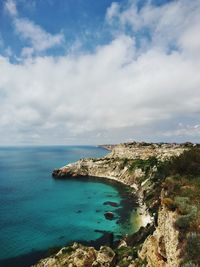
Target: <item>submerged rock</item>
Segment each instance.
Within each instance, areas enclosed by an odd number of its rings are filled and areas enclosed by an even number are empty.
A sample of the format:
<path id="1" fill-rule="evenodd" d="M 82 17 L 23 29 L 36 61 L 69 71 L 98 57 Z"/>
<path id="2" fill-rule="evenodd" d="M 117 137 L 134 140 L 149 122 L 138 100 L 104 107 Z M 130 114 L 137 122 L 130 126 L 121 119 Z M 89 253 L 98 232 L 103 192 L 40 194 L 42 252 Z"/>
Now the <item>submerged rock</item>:
<path id="1" fill-rule="evenodd" d="M 106 246 L 101 246 L 99 252 L 93 248 L 77 245 L 76 250 L 72 245 L 73 250 L 67 254 L 62 258 L 59 253 L 54 256 L 40 262 L 36 267 L 54 266 L 85 267 L 95 266 L 102 267 L 126 266 L 133 267 L 139 266 L 158 267 L 179 267 L 181 258 L 181 244 L 179 238 L 179 231 L 175 228 L 175 224 L 177 217 L 176 212 L 167 210 L 160 202 L 162 185 L 162 179 L 159 179 L 161 174 L 157 173 L 159 168 L 164 162 L 180 155 L 195 145 L 191 144 L 143 143 L 132 142 L 113 146 L 110 154 L 102 158 L 96 159 L 82 159 L 73 164 L 69 164 L 57 170 L 53 170 L 53 177 L 63 179 L 73 177 L 93 177 L 106 178 L 117 181 L 130 186 L 136 191 L 138 198 L 138 202 L 143 211 L 139 213 L 142 218 L 142 225 L 146 226 L 139 229 L 136 233 L 124 237 L 118 245 L 114 244 L 115 252 L 110 248 Z M 142 217 L 148 206 L 148 210 L 154 217 L 155 224 L 147 224 L 149 221 Z M 111 220 L 115 219 L 113 212 L 107 211 L 104 215 L 107 220 Z M 118 203 L 108 201 L 103 204 L 117 207 Z"/>
<path id="2" fill-rule="evenodd" d="M 109 205 L 113 207 L 119 207 L 119 204 L 115 202 L 109 201 L 107 201 L 102 204 L 104 205 Z"/>
<path id="3" fill-rule="evenodd" d="M 111 212 L 106 212 L 104 215 L 107 220 L 113 220 L 115 218 L 113 213 Z"/>
<path id="4" fill-rule="evenodd" d="M 82 210 L 78 210 L 78 211 L 75 212 L 77 213 L 82 213 Z"/>

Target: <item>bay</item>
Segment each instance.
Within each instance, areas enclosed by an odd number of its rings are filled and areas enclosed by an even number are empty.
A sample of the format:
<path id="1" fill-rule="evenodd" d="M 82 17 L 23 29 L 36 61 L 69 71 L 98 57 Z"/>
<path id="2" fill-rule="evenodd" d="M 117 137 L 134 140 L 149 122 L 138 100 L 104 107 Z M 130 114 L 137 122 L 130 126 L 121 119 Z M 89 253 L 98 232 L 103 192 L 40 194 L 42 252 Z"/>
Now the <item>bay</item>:
<path id="1" fill-rule="evenodd" d="M 113 232 L 115 236 L 124 234 L 130 226 L 127 220 L 123 222 L 123 218 L 119 218 L 120 214 L 119 209 L 123 209 L 125 194 L 121 194 L 124 189 L 120 186 L 101 181 L 91 180 L 85 181 L 80 179 L 74 180 L 55 180 L 50 176 L 53 169 L 86 157 L 101 157 L 106 155 L 108 151 L 102 148 L 90 146 L 50 146 L 46 147 L 0 147 L 0 227 L 1 231 L 0 238 L 0 266 L 17 266 L 17 259 L 20 260 L 19 266 L 29 266 L 30 262 L 36 260 L 40 251 L 45 251 L 52 247 L 63 246 L 77 240 L 86 241 L 95 240 L 101 237 L 103 231 Z M 106 220 L 103 214 L 107 211 L 111 211 L 116 215 L 116 220 Z M 119 203 L 119 208 L 103 204 L 108 201 Z"/>

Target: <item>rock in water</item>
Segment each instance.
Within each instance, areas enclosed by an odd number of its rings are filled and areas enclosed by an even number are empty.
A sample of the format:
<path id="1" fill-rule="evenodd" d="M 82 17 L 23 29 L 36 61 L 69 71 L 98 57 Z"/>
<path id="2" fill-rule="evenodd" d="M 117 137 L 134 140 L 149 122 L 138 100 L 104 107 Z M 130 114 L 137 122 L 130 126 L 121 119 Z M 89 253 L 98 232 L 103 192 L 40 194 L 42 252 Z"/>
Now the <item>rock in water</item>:
<path id="1" fill-rule="evenodd" d="M 114 218 L 114 214 L 111 212 L 106 212 L 104 215 L 107 220 L 113 220 Z"/>
<path id="2" fill-rule="evenodd" d="M 115 202 L 109 201 L 107 201 L 102 204 L 104 205 L 109 205 L 113 207 L 119 207 L 119 204 Z"/>

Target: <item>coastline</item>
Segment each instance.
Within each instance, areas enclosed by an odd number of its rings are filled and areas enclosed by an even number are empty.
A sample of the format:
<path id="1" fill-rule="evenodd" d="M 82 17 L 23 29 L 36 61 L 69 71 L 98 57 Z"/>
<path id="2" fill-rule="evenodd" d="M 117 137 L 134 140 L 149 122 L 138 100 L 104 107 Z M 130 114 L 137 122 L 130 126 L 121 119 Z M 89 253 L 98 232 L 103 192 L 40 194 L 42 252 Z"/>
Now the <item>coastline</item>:
<path id="1" fill-rule="evenodd" d="M 157 171 L 157 166 L 158 162 L 164 162 L 175 156 L 175 157 L 181 155 L 184 151 L 189 149 L 188 144 L 151 143 L 139 142 L 133 142 L 131 143 L 127 143 L 116 145 L 100 145 L 97 147 L 102 147 L 110 151 L 107 155 L 101 158 L 95 158 L 82 159 L 76 162 L 68 164 L 60 168 L 53 171 L 52 176 L 56 179 L 68 179 L 82 177 L 92 177 L 96 179 L 101 179 L 115 181 L 130 187 L 136 194 L 138 198 L 139 209 L 138 210 L 141 217 L 140 220 L 140 225 L 145 227 L 148 223 L 152 223 L 153 219 L 149 212 L 149 211 L 145 202 L 145 195 L 151 188 L 151 179 Z"/>
<path id="2" fill-rule="evenodd" d="M 122 183 L 115 179 L 108 179 L 104 177 L 81 177 L 80 179 L 84 181 L 88 181 L 97 182 L 97 183 L 102 182 L 112 186 L 116 188 L 120 196 L 121 194 L 122 203 L 120 203 L 120 207 L 116 207 L 116 211 L 114 211 L 117 215 L 119 221 L 121 221 L 117 223 L 123 224 L 128 218 L 130 221 L 132 211 L 130 211 L 130 203 L 131 201 L 134 205 L 131 206 L 137 208 L 136 198 L 134 192 L 127 190 L 130 188 L 124 183 Z M 37 263 L 41 258 L 45 258 L 59 251 L 63 246 L 53 247 L 49 247 L 48 249 L 35 251 L 22 255 L 10 258 L 0 260 L 0 266 L 5 267 L 5 266 L 14 267 L 18 266 L 23 267 L 31 266 Z M 83 244 L 84 246 L 93 247 L 99 249 L 102 245 L 109 246 L 110 244 L 110 232 L 106 231 L 98 231 L 102 234 L 99 238 L 87 241 L 85 240 L 73 240 L 69 242 L 66 242 L 65 246 L 70 246 L 75 242 Z M 118 244 L 123 235 L 116 235 L 115 243 Z M 129 212 L 126 214 L 121 212 L 125 210 Z M 77 180 L 77 178 L 72 178 L 73 180 Z M 126 196 L 126 200 L 125 197 L 123 197 Z M 135 232 L 130 232 L 133 233 Z"/>
<path id="3" fill-rule="evenodd" d="M 72 177 L 69 179 L 83 179 L 95 181 L 102 181 L 107 183 L 111 183 L 114 182 L 118 184 L 122 184 L 122 185 L 127 187 L 131 189 L 131 194 L 137 196 L 138 207 L 137 208 L 138 218 L 137 223 L 138 223 L 137 227 L 139 228 L 141 227 L 145 227 L 147 224 L 152 223 L 153 219 L 149 213 L 146 205 L 143 198 L 143 193 L 141 189 L 139 189 L 137 184 L 133 184 L 131 185 L 128 183 L 119 179 L 118 177 L 108 176 L 83 176 L 79 175 L 78 177 Z M 72 163 L 73 164 L 68 164 L 68 166 L 72 166 L 74 164 Z M 65 167 L 66 166 L 62 167 L 65 168 Z"/>
<path id="4" fill-rule="evenodd" d="M 140 207 L 140 203 L 142 203 L 142 199 L 141 202 L 138 197 L 138 194 L 134 187 L 126 183 L 121 181 L 118 179 L 114 177 L 88 176 L 81 176 L 77 177 L 71 177 L 70 180 L 78 180 L 96 182 L 102 182 L 106 184 L 110 185 L 116 188 L 120 195 L 122 199 L 120 205 L 121 203 L 121 207 L 119 207 L 116 211 L 119 215 L 120 219 L 119 220 L 120 223 L 122 223 L 126 220 L 129 219 L 131 225 L 131 218 L 133 213 L 135 214 L 134 216 L 137 220 L 136 219 L 137 223 L 136 228 L 138 229 L 143 226 L 144 227 L 151 221 L 150 216 L 146 210 L 146 206 L 143 202 L 142 207 Z M 121 211 L 119 210 L 127 211 L 127 214 L 123 212 L 123 216 Z M 140 214 L 144 211 L 145 211 L 143 215 Z M 131 230 L 135 228 L 131 226 Z M 133 230 L 132 234 L 135 232 Z"/>
<path id="5" fill-rule="evenodd" d="M 137 224 L 138 229 L 141 227 L 145 227 L 147 224 L 152 223 L 153 219 L 153 217 L 151 217 L 147 209 L 147 207 L 143 199 L 143 195 L 141 190 L 139 190 L 137 185 L 136 184 L 132 185 L 130 185 L 116 177 L 106 176 L 108 177 L 94 176 L 83 177 L 85 176 L 78 178 L 72 178 L 75 179 L 86 179 L 94 181 L 102 181 L 107 183 L 111 183 L 114 182 L 118 184 L 122 184 L 122 185 L 127 187 L 131 189 L 131 194 L 135 197 L 136 195 L 138 205 L 137 209 L 138 217 L 137 215 L 137 220 L 138 226 Z"/>
<path id="6" fill-rule="evenodd" d="M 179 243 L 178 236 L 178 230 L 174 227 L 177 216 L 177 212 L 166 209 L 162 202 L 162 182 L 165 177 L 162 173 L 163 169 L 170 160 L 174 158 L 178 158 L 182 153 L 186 152 L 190 149 L 187 144 L 159 144 L 137 143 L 136 142 L 129 144 L 122 144 L 114 146 L 112 151 L 106 157 L 94 159 L 95 158 L 82 159 L 74 163 L 66 165 L 59 169 L 55 169 L 51 175 L 56 179 L 93 179 L 99 181 L 103 180 L 106 182 L 115 182 L 127 186 L 130 190 L 136 194 L 138 206 L 136 211 L 138 217 L 132 220 L 133 224 L 138 225 L 137 231 L 132 234 L 123 236 L 117 246 L 109 245 L 106 249 L 111 250 L 113 255 L 117 257 L 114 259 L 122 264 L 125 261 L 129 267 L 138 266 L 137 263 L 151 262 L 152 260 L 156 264 L 148 266 L 161 266 L 165 267 L 172 266 L 170 262 L 179 262 L 178 255 L 179 251 L 175 245 Z M 48 262 L 58 262 L 57 258 L 68 262 L 76 262 L 77 259 L 76 248 L 72 253 L 62 254 L 62 250 L 58 253 L 46 259 L 40 261 L 37 267 L 42 267 Z M 94 264 L 99 263 L 98 258 L 99 253 L 102 253 L 103 246 L 101 246 L 99 251 L 95 251 Z M 92 247 L 85 246 L 80 245 L 83 252 L 87 256 Z M 163 242 L 166 246 L 167 254 L 162 249 Z M 169 239 L 171 244 L 175 244 L 172 251 L 168 241 Z M 165 225 L 171 230 L 166 232 Z M 169 261 L 169 265 L 166 265 L 167 258 Z M 166 240 L 163 240 L 163 236 L 166 236 Z M 109 266 L 112 266 L 112 258 Z M 63 248 L 64 251 L 69 248 Z M 179 265 L 173 265 L 175 267 Z"/>
<path id="7" fill-rule="evenodd" d="M 112 151 L 112 150 L 115 145 L 97 145 L 97 147 L 107 149 L 105 150 L 111 151 Z"/>

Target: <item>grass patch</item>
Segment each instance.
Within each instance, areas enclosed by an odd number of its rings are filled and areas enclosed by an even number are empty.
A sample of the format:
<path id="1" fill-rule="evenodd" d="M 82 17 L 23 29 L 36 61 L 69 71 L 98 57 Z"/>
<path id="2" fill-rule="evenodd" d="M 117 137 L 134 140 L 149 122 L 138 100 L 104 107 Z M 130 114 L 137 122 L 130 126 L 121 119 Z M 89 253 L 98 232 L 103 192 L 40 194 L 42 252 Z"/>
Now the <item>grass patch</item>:
<path id="1" fill-rule="evenodd" d="M 138 168 L 142 170 L 144 173 L 145 171 L 145 175 L 148 175 L 149 171 L 152 170 L 153 167 L 158 165 L 158 159 L 155 157 L 151 157 L 145 160 L 141 159 L 139 159 L 132 160 L 132 162 L 130 163 L 128 168 L 129 172 L 133 172 L 134 170 Z"/>

